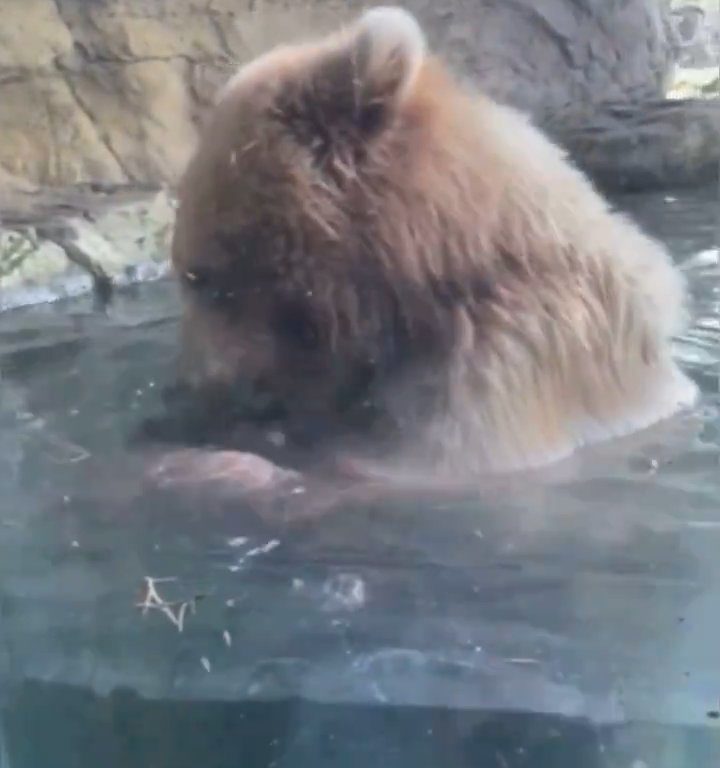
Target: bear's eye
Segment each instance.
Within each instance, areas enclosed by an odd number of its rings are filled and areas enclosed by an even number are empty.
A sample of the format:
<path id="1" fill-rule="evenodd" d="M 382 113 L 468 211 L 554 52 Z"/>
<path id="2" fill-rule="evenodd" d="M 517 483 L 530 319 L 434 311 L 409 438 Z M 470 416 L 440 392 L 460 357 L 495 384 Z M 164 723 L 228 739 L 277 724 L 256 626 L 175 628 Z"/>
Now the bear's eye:
<path id="1" fill-rule="evenodd" d="M 205 289 L 210 282 L 210 276 L 208 272 L 204 270 L 186 270 L 181 275 L 181 281 L 184 287 L 193 291 L 201 291 Z"/>
<path id="2" fill-rule="evenodd" d="M 320 342 L 320 334 L 318 326 L 307 310 L 301 306 L 293 304 L 287 304 L 279 308 L 275 317 L 275 329 L 285 340 L 296 346 L 308 351 L 316 349 Z"/>
<path id="3" fill-rule="evenodd" d="M 204 303 L 218 305 L 226 305 L 234 302 L 236 293 L 228 281 L 208 270 L 188 270 L 182 274 L 181 279 L 185 288 L 190 291 Z"/>

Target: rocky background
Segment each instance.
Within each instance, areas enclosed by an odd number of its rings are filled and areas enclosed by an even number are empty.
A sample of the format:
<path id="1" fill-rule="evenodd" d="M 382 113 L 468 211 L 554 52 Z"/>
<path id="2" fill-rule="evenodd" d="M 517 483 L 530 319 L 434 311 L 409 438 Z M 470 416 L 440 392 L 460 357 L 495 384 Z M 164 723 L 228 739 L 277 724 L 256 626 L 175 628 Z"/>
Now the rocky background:
<path id="1" fill-rule="evenodd" d="M 357 14 L 366 3 L 337 0 L 4 0 L 0 42 L 0 166 L 7 172 L 45 185 L 88 181 L 110 183 L 172 181 L 192 144 L 195 126 L 218 84 L 239 64 L 276 43 L 322 33 Z M 413 0 L 405 3 L 419 15 L 434 45 L 445 53 L 457 70 L 478 80 L 494 95 L 529 110 L 540 119 L 567 109 L 587 108 L 608 102 L 634 102 L 662 98 L 673 65 L 664 7 L 655 0 Z"/>
<path id="2" fill-rule="evenodd" d="M 320 34 L 355 16 L 367 3 L 354 0 L 3 0 L 0 34 L 0 308 L 120 282 L 163 272 L 172 217 L 171 188 L 193 145 L 196 130 L 215 91 L 236 66 L 278 42 Z M 643 189 L 706 181 L 715 177 L 720 161 L 720 121 L 711 78 L 693 80 L 679 98 L 667 98 L 680 66 L 684 72 L 706 71 L 717 53 L 716 18 L 698 5 L 671 7 L 669 0 L 404 0 L 422 21 L 433 46 L 445 53 L 458 73 L 473 79 L 498 98 L 522 108 L 566 146 L 578 163 L 607 189 Z"/>
<path id="3" fill-rule="evenodd" d="M 671 9 L 670 19 L 676 60 L 682 68 L 708 68 L 714 70 L 715 79 L 720 78 L 718 67 L 720 60 L 720 4 L 713 0 L 699 0 L 693 4 L 674 2 Z"/>

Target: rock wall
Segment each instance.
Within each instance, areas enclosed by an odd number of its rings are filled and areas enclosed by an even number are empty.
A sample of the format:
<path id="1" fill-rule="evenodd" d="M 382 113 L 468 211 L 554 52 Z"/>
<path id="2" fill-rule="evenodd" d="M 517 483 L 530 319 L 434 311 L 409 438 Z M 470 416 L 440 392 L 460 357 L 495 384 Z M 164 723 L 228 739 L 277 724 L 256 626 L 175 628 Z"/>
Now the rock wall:
<path id="1" fill-rule="evenodd" d="M 561 138 L 563 144 L 580 167 L 607 193 L 636 192 L 711 184 L 717 181 L 720 167 L 720 103 L 715 99 L 661 99 L 637 104 L 606 104 L 602 110 L 578 114 L 570 111 L 549 121 L 546 129 Z"/>
<path id="2" fill-rule="evenodd" d="M 688 68 L 718 67 L 720 60 L 720 5 L 716 2 L 713 7 L 706 1 L 707 9 L 693 3 L 682 3 L 673 8 L 669 18 L 675 55 L 679 65 Z"/>
<path id="3" fill-rule="evenodd" d="M 3 0 L 0 33 L 0 310 L 95 290 L 100 298 L 115 287 L 164 274 L 174 213 L 172 185 L 193 144 L 197 126 L 216 89 L 238 65 L 276 43 L 323 33 L 357 14 L 365 4 L 354 0 Z M 665 100 L 665 84 L 679 40 L 664 0 L 407 0 L 403 3 L 419 16 L 434 46 L 444 53 L 457 71 L 480 83 L 494 96 L 527 110 L 571 151 L 577 162 L 608 190 L 635 189 L 691 183 L 716 177 L 720 158 L 720 113 L 717 100 Z"/>
<path id="4" fill-rule="evenodd" d="M 237 65 L 277 42 L 320 33 L 357 14 L 367 3 L 350 0 L 3 0 L 0 34 L 0 172 L 45 185 L 98 181 L 109 183 L 173 181 L 192 145 L 197 121 L 215 89 Z M 457 70 L 483 83 L 497 97 L 530 110 L 541 121 L 570 107 L 660 98 L 671 62 L 662 0 L 408 0 L 403 4 L 419 14 L 433 45 L 445 52 Z"/>

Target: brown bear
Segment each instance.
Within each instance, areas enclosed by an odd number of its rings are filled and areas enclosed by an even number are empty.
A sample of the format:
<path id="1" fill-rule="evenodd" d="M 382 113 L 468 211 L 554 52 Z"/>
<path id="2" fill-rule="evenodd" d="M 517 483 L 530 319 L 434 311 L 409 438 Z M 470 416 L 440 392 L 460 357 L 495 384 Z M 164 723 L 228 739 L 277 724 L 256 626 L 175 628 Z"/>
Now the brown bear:
<path id="1" fill-rule="evenodd" d="M 440 60 L 427 52 L 425 38 L 416 20 L 405 10 L 389 7 L 366 11 L 353 26 L 318 41 L 275 49 L 242 68 L 221 92 L 181 184 L 172 257 L 184 298 L 183 339 L 186 378 L 201 388 L 211 383 L 269 397 L 287 414 L 300 414 L 306 423 L 327 424 L 339 414 L 370 403 L 394 435 L 395 460 L 442 477 L 468 477 L 542 465 L 566 457 L 578 447 L 644 428 L 693 403 L 697 389 L 672 360 L 671 341 L 685 324 L 685 285 L 665 249 L 610 206 L 558 148 L 521 114 L 459 84 Z"/>

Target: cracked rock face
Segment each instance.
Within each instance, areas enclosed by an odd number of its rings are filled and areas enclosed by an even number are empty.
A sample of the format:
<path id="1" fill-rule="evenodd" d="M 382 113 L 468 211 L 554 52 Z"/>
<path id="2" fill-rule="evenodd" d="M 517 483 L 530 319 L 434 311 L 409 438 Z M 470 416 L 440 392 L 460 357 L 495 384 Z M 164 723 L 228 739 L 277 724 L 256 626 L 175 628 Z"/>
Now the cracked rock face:
<path id="1" fill-rule="evenodd" d="M 0 33 L 0 171 L 41 184 L 69 184 L 92 180 L 112 183 L 173 181 L 191 149 L 199 116 L 218 85 L 241 63 L 276 43 L 322 33 L 358 13 L 364 4 L 355 0 L 53 0 L 4 0 Z M 660 96 L 669 65 L 669 48 L 659 0 L 409 0 L 404 3 L 419 15 L 433 44 L 446 53 L 457 69 L 481 81 L 495 96 L 528 109 L 540 118 L 565 107 Z"/>

